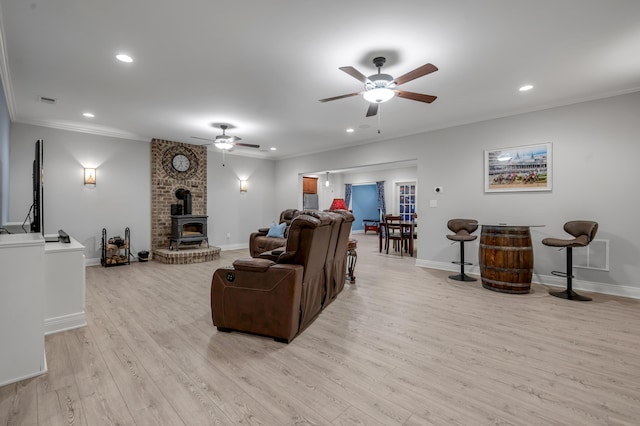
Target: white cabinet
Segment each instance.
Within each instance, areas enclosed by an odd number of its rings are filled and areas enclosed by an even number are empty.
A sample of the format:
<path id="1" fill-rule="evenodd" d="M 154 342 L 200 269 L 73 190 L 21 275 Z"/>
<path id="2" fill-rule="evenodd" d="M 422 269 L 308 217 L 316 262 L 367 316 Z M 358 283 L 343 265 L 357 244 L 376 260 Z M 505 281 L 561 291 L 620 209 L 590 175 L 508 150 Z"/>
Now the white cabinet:
<path id="1" fill-rule="evenodd" d="M 40 234 L 9 234 L 0 236 L 0 386 L 38 375 L 46 371 L 44 343 L 44 240 Z"/>
<path id="2" fill-rule="evenodd" d="M 44 289 L 45 300 L 44 309 L 44 333 L 48 334 L 76 328 L 86 325 L 85 306 L 85 265 L 84 246 L 74 239 L 70 237 L 70 243 L 49 242 L 45 243 L 44 266 L 44 278 L 45 282 Z"/>
<path id="3" fill-rule="evenodd" d="M 42 235 L 33 233 L 19 233 L 15 234 L 0 235 L 0 386 L 32 377 L 44 373 L 46 369 L 44 335 L 86 325 L 85 309 L 85 281 L 84 246 L 72 238 L 70 243 L 45 243 Z"/>

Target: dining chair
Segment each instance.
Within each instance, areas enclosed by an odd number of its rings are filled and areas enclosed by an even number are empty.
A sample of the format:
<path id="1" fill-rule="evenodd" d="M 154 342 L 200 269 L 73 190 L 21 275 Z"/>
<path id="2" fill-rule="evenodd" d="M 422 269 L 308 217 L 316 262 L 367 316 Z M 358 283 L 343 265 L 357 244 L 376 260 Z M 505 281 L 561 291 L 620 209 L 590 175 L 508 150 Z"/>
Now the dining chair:
<path id="1" fill-rule="evenodd" d="M 407 232 L 406 227 L 402 223 L 401 216 L 391 215 L 385 215 L 381 224 L 381 228 L 385 241 L 385 250 L 388 255 L 390 241 L 393 241 L 394 250 L 400 251 L 402 257 L 404 251 L 409 251 L 409 239 L 412 238 L 411 232 Z"/>

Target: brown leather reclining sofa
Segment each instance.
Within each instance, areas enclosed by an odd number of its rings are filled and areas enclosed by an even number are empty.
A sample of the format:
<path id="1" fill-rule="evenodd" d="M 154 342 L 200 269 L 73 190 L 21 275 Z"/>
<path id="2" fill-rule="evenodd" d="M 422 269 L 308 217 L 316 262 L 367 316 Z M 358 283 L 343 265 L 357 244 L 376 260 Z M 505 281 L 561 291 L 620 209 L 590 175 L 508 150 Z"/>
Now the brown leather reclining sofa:
<path id="1" fill-rule="evenodd" d="M 287 223 L 284 234 L 284 238 L 267 237 L 269 227 L 265 228 L 261 228 L 256 232 L 250 234 L 249 248 L 251 257 L 258 257 L 261 253 L 273 250 L 282 247 L 286 244 L 286 239 L 291 222 L 299 213 L 299 210 L 295 209 L 287 209 L 281 212 L 278 224 L 285 222 Z"/>
<path id="2" fill-rule="evenodd" d="M 277 340 L 288 343 L 310 325 L 325 307 L 331 303 L 344 288 L 346 268 L 347 242 L 354 216 L 348 211 L 327 212 L 303 211 L 292 221 L 284 251 L 265 253 L 258 258 L 245 258 L 234 261 L 233 266 L 216 269 L 213 276 L 211 292 L 212 319 L 219 331 L 241 331 L 273 337 Z"/>

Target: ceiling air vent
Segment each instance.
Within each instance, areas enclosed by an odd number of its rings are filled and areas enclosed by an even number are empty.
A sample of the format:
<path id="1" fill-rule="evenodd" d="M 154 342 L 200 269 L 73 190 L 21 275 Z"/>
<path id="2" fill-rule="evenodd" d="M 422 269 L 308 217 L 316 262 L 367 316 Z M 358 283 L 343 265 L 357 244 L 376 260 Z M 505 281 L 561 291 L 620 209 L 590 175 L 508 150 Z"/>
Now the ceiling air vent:
<path id="1" fill-rule="evenodd" d="M 40 96 L 39 99 L 42 102 L 48 104 L 56 104 L 57 100 L 55 98 Z"/>

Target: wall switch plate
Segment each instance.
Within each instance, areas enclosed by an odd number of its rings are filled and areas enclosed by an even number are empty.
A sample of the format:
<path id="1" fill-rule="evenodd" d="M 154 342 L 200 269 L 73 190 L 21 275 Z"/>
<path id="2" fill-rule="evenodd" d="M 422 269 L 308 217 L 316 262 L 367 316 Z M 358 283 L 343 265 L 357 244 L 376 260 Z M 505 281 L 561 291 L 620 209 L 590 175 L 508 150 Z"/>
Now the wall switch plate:
<path id="1" fill-rule="evenodd" d="M 429 207 L 433 208 L 437 207 L 438 203 L 437 200 L 430 200 Z"/>

